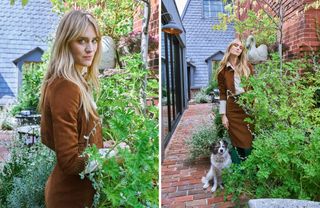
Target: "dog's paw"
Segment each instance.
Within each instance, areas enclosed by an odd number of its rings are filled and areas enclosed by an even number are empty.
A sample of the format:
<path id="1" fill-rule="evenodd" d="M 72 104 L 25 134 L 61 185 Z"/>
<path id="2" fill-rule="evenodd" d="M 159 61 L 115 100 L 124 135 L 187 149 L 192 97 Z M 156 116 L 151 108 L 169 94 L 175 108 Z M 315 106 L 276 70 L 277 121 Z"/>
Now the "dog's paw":
<path id="1" fill-rule="evenodd" d="M 203 185 L 203 189 L 207 189 L 209 187 L 209 183 L 207 183 Z"/>
<path id="2" fill-rule="evenodd" d="M 214 193 L 216 191 L 217 187 L 215 185 L 213 188 L 212 186 L 211 192 Z"/>
<path id="3" fill-rule="evenodd" d="M 221 189 L 224 189 L 224 186 L 221 184 L 219 185 Z"/>

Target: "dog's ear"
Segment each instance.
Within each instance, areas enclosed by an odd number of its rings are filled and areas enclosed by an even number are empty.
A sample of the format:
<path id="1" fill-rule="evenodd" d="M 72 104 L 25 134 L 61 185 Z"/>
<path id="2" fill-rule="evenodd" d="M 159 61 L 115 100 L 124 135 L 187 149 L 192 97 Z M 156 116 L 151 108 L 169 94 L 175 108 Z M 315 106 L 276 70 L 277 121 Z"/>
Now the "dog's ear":
<path id="1" fill-rule="evenodd" d="M 218 152 L 219 147 L 218 146 L 216 142 L 214 143 L 212 143 L 211 148 L 211 150 L 213 154 L 217 154 Z"/>
<path id="2" fill-rule="evenodd" d="M 227 146 L 228 148 L 228 142 L 225 140 L 223 140 L 223 142 L 226 148 Z"/>
<path id="3" fill-rule="evenodd" d="M 210 148 L 210 149 L 212 153 L 215 147 L 215 143 L 211 143 Z"/>

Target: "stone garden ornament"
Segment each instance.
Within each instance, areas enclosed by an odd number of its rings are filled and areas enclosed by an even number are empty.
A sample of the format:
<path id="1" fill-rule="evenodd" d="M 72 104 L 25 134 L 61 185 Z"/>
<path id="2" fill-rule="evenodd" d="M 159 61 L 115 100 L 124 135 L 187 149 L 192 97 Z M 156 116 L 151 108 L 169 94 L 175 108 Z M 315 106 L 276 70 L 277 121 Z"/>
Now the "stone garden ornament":
<path id="1" fill-rule="evenodd" d="M 102 49 L 101 60 L 99 65 L 99 69 L 113 69 L 115 66 L 116 50 L 116 46 L 114 41 L 111 37 L 107 36 L 103 36 L 102 39 Z"/>
<path id="2" fill-rule="evenodd" d="M 252 64 L 256 64 L 261 63 L 266 61 L 268 56 L 268 51 L 267 46 L 263 44 L 256 48 L 256 42 L 254 36 L 251 35 L 247 38 L 246 43 L 246 47 L 248 50 L 248 58 L 250 63 Z"/>

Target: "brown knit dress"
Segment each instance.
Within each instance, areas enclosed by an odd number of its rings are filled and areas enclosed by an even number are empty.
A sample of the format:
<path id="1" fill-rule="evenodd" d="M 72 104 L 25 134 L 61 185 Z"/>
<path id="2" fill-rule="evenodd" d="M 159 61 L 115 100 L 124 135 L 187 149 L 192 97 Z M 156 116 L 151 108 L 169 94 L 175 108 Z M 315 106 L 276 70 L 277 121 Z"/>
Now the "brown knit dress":
<path id="1" fill-rule="evenodd" d="M 235 95 L 234 71 L 231 67 L 225 67 L 218 75 L 218 85 L 220 93 L 220 100 L 226 100 L 226 115 L 228 119 L 229 123 L 229 128 L 228 132 L 233 146 L 246 149 L 252 147 L 252 143 L 253 137 L 251 133 L 253 127 L 243 120 L 249 117 L 240 106 L 236 102 L 236 98 L 231 95 Z M 253 72 L 253 68 L 250 64 L 249 66 L 252 76 Z"/>
<path id="2" fill-rule="evenodd" d="M 52 149 L 56 153 L 57 162 L 46 184 L 45 193 L 46 208 L 78 208 L 91 207 L 93 202 L 93 197 L 95 193 L 91 182 L 87 178 L 81 179 L 79 174 L 84 170 L 87 158 L 80 156 L 87 144 L 84 138 L 94 127 L 96 130 L 89 140 L 89 144 L 94 144 L 99 148 L 103 147 L 102 138 L 101 126 L 98 120 L 91 118 L 87 121 L 82 108 L 80 108 L 80 90 L 76 84 L 62 78 L 56 78 L 51 84 L 47 86 L 41 120 L 41 138 L 42 142 Z"/>

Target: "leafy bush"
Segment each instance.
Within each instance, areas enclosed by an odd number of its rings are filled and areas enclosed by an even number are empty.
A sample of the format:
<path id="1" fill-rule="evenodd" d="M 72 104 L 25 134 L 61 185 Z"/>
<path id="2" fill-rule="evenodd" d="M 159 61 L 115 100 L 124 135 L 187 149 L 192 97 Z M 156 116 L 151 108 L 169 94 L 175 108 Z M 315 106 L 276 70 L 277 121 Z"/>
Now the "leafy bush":
<path id="1" fill-rule="evenodd" d="M 209 103 L 210 101 L 210 96 L 208 96 L 206 92 L 206 88 L 201 88 L 199 92 L 196 93 L 195 98 L 195 102 L 198 103 Z"/>
<path id="2" fill-rule="evenodd" d="M 320 156 L 319 151 L 320 139 L 320 128 L 318 127 L 313 129 L 308 136 L 303 129 L 290 128 L 270 131 L 266 131 L 258 136 L 253 145 L 254 150 L 248 159 L 239 166 L 232 166 L 233 170 L 233 174 L 227 174 L 223 176 L 226 188 L 228 194 L 232 193 L 238 197 L 241 193 L 245 193 L 252 198 L 295 198 L 319 201 L 320 197 L 319 189 L 320 183 Z"/>
<path id="3" fill-rule="evenodd" d="M 11 155 L 10 159 L 4 166 L 0 174 L 0 207 L 28 207 L 32 208 L 37 207 L 45 207 L 44 196 L 44 192 L 45 184 L 54 164 L 54 155 L 51 150 L 39 143 L 36 144 L 30 147 L 26 146 L 16 139 L 13 143 L 13 146 L 9 148 Z"/>
<path id="4" fill-rule="evenodd" d="M 3 130 L 13 130 L 13 129 L 16 124 L 15 118 L 13 117 L 11 113 L 12 109 L 12 105 L 8 105 L 10 104 L 6 105 L 0 109 L 0 129 Z"/>
<path id="5" fill-rule="evenodd" d="M 90 12 L 96 17 L 103 35 L 107 35 L 118 41 L 120 37 L 125 36 L 130 33 L 133 29 L 133 17 L 135 13 L 137 7 L 139 6 L 140 2 L 132 0 L 120 0 L 122 1 L 114 0 L 104 0 L 100 1 L 84 0 L 77 1 L 73 0 L 67 0 L 63 1 L 57 0 L 51 0 L 55 11 L 59 13 L 64 13 L 74 8 L 80 8 Z"/>
<path id="6" fill-rule="evenodd" d="M 36 110 L 39 101 L 40 93 L 40 89 L 44 71 L 43 64 L 29 63 L 23 70 L 23 77 L 22 86 L 19 91 L 18 98 L 18 104 L 11 110 L 14 115 L 23 110 L 27 109 L 32 110 Z"/>
<path id="7" fill-rule="evenodd" d="M 214 111 L 215 115 L 214 121 L 213 123 L 206 126 L 202 126 L 198 131 L 194 133 L 190 139 L 186 140 L 186 143 L 190 152 L 190 159 L 193 160 L 200 157 L 207 157 L 210 155 L 211 151 L 211 145 L 216 142 L 220 139 L 224 139 L 229 140 L 226 134 L 227 133 L 225 129 L 222 124 L 221 117 L 221 116 L 216 108 Z"/>
<path id="8" fill-rule="evenodd" d="M 213 90 L 218 88 L 218 83 L 216 79 L 213 79 L 209 84 L 207 88 L 205 90 L 207 95 L 208 95 L 213 92 Z"/>
<path id="9" fill-rule="evenodd" d="M 102 79 L 102 93 L 99 97 L 97 105 L 98 105 L 99 114 L 103 117 L 103 130 L 105 138 L 112 139 L 118 143 L 124 141 L 130 146 L 130 150 L 120 151 L 119 156 L 123 162 L 119 163 L 114 158 L 106 159 L 101 157 L 95 147 L 89 148 L 85 151 L 90 155 L 90 160 L 94 160 L 98 161 L 100 168 L 89 175 L 90 180 L 92 181 L 97 192 L 95 196 L 95 207 L 158 207 L 158 166 L 159 160 L 158 155 L 159 151 L 158 142 L 158 108 L 154 106 L 148 106 L 148 116 L 144 117 L 142 112 L 140 99 L 140 91 L 144 75 L 149 72 L 142 69 L 140 54 L 135 54 L 124 58 L 127 67 L 124 73 L 120 73 L 104 79 Z M 156 92 L 158 87 L 157 80 L 148 80 L 148 96 L 152 95 Z"/>
<path id="10" fill-rule="evenodd" d="M 47 66 L 50 56 L 50 49 L 49 49 L 43 54 L 42 58 L 42 62 L 40 63 L 31 63 L 26 65 L 23 69 L 23 76 L 22 85 L 19 91 L 18 97 L 18 101 L 17 105 L 13 106 L 11 112 L 14 116 L 22 110 L 29 110 L 36 111 L 38 106 L 39 101 L 41 84 L 43 79 L 44 73 L 47 68 Z"/>
<path id="11" fill-rule="evenodd" d="M 249 158 L 239 166 L 232 166 L 233 174 L 224 175 L 224 182 L 226 182 L 226 194 L 233 193 L 235 198 L 244 193 L 248 195 L 252 198 L 258 198 L 262 197 L 269 198 L 291 198 L 319 200 L 320 196 L 318 189 L 320 185 L 320 179 L 319 175 L 320 167 L 319 147 L 320 143 L 320 109 L 316 107 L 316 102 L 314 95 L 320 84 L 320 71 L 308 71 L 309 66 L 305 64 L 303 60 L 297 60 L 284 63 L 283 67 L 285 76 L 281 76 L 279 69 L 279 56 L 273 55 L 271 60 L 259 66 L 257 75 L 247 80 L 245 84 L 252 89 L 241 97 L 240 104 L 252 115 L 252 119 L 248 120 L 255 125 L 255 139 L 253 142 L 253 151 Z M 299 69 L 304 69 L 303 74 Z"/>
<path id="12" fill-rule="evenodd" d="M 277 54 L 273 54 L 273 59 L 264 64 L 260 65 L 257 76 L 245 81 L 245 85 L 250 86 L 251 90 L 241 97 L 240 103 L 246 108 L 250 115 L 253 115 L 253 120 L 249 121 L 255 124 L 255 132 L 258 133 L 267 129 L 284 129 L 290 126 L 294 126 L 298 128 L 303 128 L 304 130 L 306 125 L 320 125 L 320 108 L 315 108 L 316 100 L 313 98 L 320 85 L 320 72 L 307 72 L 307 65 L 302 62 L 303 61 L 296 60 L 289 62 L 283 64 L 284 74 L 282 77 L 280 74 L 279 58 Z M 303 75 L 299 70 L 304 69 Z"/>

